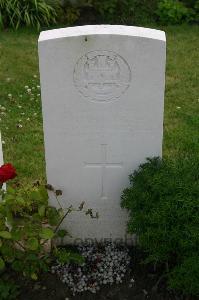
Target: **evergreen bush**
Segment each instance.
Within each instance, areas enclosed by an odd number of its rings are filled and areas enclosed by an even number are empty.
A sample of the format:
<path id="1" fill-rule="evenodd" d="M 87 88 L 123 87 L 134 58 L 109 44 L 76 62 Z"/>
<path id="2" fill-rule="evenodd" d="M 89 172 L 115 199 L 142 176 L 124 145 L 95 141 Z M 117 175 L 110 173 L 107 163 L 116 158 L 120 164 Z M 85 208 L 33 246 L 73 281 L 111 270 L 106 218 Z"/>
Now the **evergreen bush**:
<path id="1" fill-rule="evenodd" d="M 199 295 L 199 285 L 198 276 L 199 264 L 198 260 L 199 238 L 199 171 L 199 158 L 186 158 L 176 161 L 161 160 L 160 158 L 154 158 L 148 159 L 146 163 L 142 164 L 137 171 L 130 175 L 130 187 L 125 189 L 122 195 L 122 207 L 128 209 L 130 213 L 128 228 L 129 232 L 138 236 L 140 246 L 145 250 L 147 257 L 146 261 L 165 266 L 165 275 L 168 279 L 169 286 L 187 294 Z"/>

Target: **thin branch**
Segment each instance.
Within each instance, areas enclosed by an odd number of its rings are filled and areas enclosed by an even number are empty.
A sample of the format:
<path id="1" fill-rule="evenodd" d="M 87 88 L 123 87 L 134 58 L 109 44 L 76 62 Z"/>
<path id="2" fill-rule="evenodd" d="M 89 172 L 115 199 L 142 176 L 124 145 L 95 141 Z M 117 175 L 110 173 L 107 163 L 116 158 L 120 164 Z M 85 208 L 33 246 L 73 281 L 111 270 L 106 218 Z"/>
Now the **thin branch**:
<path id="1" fill-rule="evenodd" d="M 55 194 L 57 202 L 59 205 L 62 210 L 63 208 L 59 200 L 57 195 Z"/>
<path id="2" fill-rule="evenodd" d="M 163 276 L 160 276 L 158 280 L 154 286 L 153 285 L 152 292 L 157 292 L 158 287 L 160 283 L 165 276 L 165 274 L 161 275 Z"/>
<path id="3" fill-rule="evenodd" d="M 71 211 L 72 206 L 70 207 L 69 207 L 67 211 L 63 216 L 56 227 L 54 231 L 55 234 L 58 230 L 60 226 L 66 217 Z"/>
<path id="4" fill-rule="evenodd" d="M 26 251 L 26 249 L 22 244 L 17 241 L 14 242 L 25 251 Z"/>

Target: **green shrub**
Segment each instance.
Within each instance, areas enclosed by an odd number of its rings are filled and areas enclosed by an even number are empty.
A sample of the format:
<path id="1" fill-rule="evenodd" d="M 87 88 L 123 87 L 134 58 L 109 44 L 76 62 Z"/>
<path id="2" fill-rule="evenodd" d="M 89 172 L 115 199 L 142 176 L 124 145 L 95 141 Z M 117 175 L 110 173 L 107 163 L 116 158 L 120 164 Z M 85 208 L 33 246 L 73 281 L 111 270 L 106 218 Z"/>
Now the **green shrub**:
<path id="1" fill-rule="evenodd" d="M 108 1 L 104 0 L 100 1 L 98 0 L 94 0 L 93 2 L 93 6 L 94 8 L 99 14 L 101 18 L 104 22 L 110 23 L 114 22 L 116 14 L 117 14 L 118 20 L 120 23 L 119 19 L 122 17 L 119 12 L 121 11 L 120 6 L 121 5 L 125 11 L 125 14 L 127 18 L 126 7 L 126 2 L 128 1 L 121 0 L 119 4 L 119 1 L 117 0 L 112 0 Z M 130 6 L 129 9 L 130 10 L 131 10 Z"/>
<path id="2" fill-rule="evenodd" d="M 19 293 L 19 287 L 11 281 L 5 280 L 0 279 L 0 299 L 3 300 L 16 300 Z"/>
<path id="3" fill-rule="evenodd" d="M 97 217 L 97 213 L 93 214 L 92 209 L 84 210 L 84 202 L 76 209 L 71 206 L 63 209 L 58 198 L 63 193 L 59 190 L 55 190 L 50 184 L 46 186 L 57 199 L 59 208 L 52 207 L 48 203 L 48 196 L 45 188 L 39 185 L 32 190 L 32 191 L 26 190 L 20 190 L 9 187 L 6 192 L 0 189 L 0 195 L 2 195 L 2 201 L 0 201 L 0 270 L 4 271 L 8 265 L 10 267 L 15 271 L 35 280 L 37 279 L 40 273 L 48 271 L 51 260 L 59 253 L 54 240 L 61 239 L 70 234 L 65 230 L 59 228 L 69 213 L 76 211 L 84 213 L 93 218 Z M 80 260 L 79 255 L 77 255 L 71 251 L 65 250 L 65 257 L 67 257 L 68 261 Z"/>
<path id="4" fill-rule="evenodd" d="M 154 20 L 155 16 L 155 11 L 157 7 L 158 0 L 113 0 L 109 1 L 103 0 L 93 0 L 93 6 L 100 16 L 100 17 L 103 22 L 110 23 L 130 25 L 141 23 L 145 23 Z"/>
<path id="5" fill-rule="evenodd" d="M 48 197 L 45 189 L 41 186 L 31 191 L 22 191 L 9 187 L 6 192 L 2 191 L 2 200 L 0 203 L 0 269 L 4 270 L 6 266 L 10 266 L 13 270 L 33 279 L 37 279 L 39 273 L 43 271 L 47 271 L 50 257 L 52 239 L 56 237 L 57 231 L 55 232 L 54 228 L 58 225 L 64 214 L 64 212 L 48 205 Z"/>
<path id="6" fill-rule="evenodd" d="M 59 17 L 60 23 L 67 25 L 94 24 L 100 23 L 113 24 L 136 25 L 145 25 L 149 23 L 153 23 L 158 21 L 164 24 L 179 24 L 183 22 L 194 22 L 198 20 L 198 4 L 199 0 L 182 0 L 184 1 L 176 0 L 101 0 L 78 0 L 74 1 L 66 0 L 62 0 L 61 3 L 62 11 Z M 51 4 L 52 0 L 46 0 Z"/>
<path id="7" fill-rule="evenodd" d="M 194 17 L 194 13 L 192 9 L 188 8 L 181 2 L 177 0 L 161 0 L 158 6 L 157 13 L 159 20 L 162 24 L 180 24 L 184 22 L 188 22 L 192 21 Z"/>
<path id="8" fill-rule="evenodd" d="M 147 257 L 146 262 L 150 262 L 157 264 L 165 265 L 165 273 L 169 281 L 169 286 L 180 290 L 184 293 L 199 295 L 198 269 L 196 271 L 196 260 L 198 266 L 199 232 L 198 233 L 199 224 L 198 216 L 199 210 L 199 158 L 185 158 L 178 161 L 169 161 L 155 158 L 148 159 L 146 163 L 142 164 L 137 171 L 130 175 L 130 187 L 124 190 L 122 197 L 122 207 L 127 208 L 130 213 L 130 218 L 128 224 L 128 229 L 130 233 L 136 233 L 138 237 L 140 245 L 146 252 Z M 192 284 L 189 284 L 191 279 Z"/>
<path id="9" fill-rule="evenodd" d="M 197 0 L 196 2 L 195 0 L 194 11 L 194 21 L 197 23 L 199 23 L 199 0 Z"/>
<path id="10" fill-rule="evenodd" d="M 12 164 L 8 163 L 0 166 L 0 255 L 0 272 L 4 272 L 7 266 L 27 277 L 37 280 L 39 273 L 48 271 L 49 265 L 52 259 L 60 254 L 55 241 L 57 238 L 63 240 L 65 236 L 70 234 L 64 229 L 59 229 L 63 222 L 70 213 L 74 211 L 83 212 L 93 218 L 98 218 L 98 213 L 93 213 L 92 209 L 84 210 L 84 202 L 76 209 L 71 206 L 67 208 L 62 207 L 58 197 L 62 195 L 62 191 L 54 189 L 52 185 L 41 186 L 37 181 L 31 191 L 21 187 L 20 189 L 8 187 L 5 192 L 3 184 L 17 176 L 16 170 Z M 63 261 L 64 257 L 68 261 L 75 261 L 79 262 L 81 259 L 79 255 L 65 249 L 64 255 L 60 255 Z M 58 208 L 48 205 L 48 196 L 47 189 L 57 200 Z"/>
<path id="11" fill-rule="evenodd" d="M 99 23 L 120 24 L 131 25 L 140 23 L 144 23 L 152 21 L 156 16 L 155 12 L 157 8 L 158 0 L 101 0 L 81 0 L 73 2 L 66 0 L 62 0 L 62 6 L 64 13 L 64 23 L 68 24 L 81 23 L 85 24 L 90 23 Z"/>
<path id="12" fill-rule="evenodd" d="M 75 24 L 75 22 L 79 19 L 80 15 L 80 9 L 82 6 L 82 4 L 78 2 L 73 3 L 72 4 L 70 0 L 63 0 L 61 4 L 62 12 L 60 18 L 61 18 L 61 22 L 65 25 L 69 26 Z"/>
<path id="13" fill-rule="evenodd" d="M 188 7 L 191 13 L 192 19 L 191 17 L 191 21 L 195 22 L 193 23 L 198 23 L 199 21 L 199 0 L 182 0 L 182 1 L 186 7 Z"/>
<path id="14" fill-rule="evenodd" d="M 5 27 L 9 26 L 16 29 L 21 26 L 28 26 L 35 27 L 39 30 L 41 26 L 48 26 L 56 23 L 56 19 L 57 15 L 56 10 L 50 3 L 48 4 L 43 0 L 0 0 L 0 27 Z"/>
<path id="15" fill-rule="evenodd" d="M 178 291 L 184 291 L 185 294 L 199 295 L 199 255 L 195 255 L 195 256 L 185 259 L 181 265 L 177 266 L 169 276 L 169 281 L 170 287 Z"/>
<path id="16" fill-rule="evenodd" d="M 182 0 L 180 1 L 184 3 L 186 7 L 193 8 L 193 10 L 195 6 L 198 1 L 199 0 Z"/>

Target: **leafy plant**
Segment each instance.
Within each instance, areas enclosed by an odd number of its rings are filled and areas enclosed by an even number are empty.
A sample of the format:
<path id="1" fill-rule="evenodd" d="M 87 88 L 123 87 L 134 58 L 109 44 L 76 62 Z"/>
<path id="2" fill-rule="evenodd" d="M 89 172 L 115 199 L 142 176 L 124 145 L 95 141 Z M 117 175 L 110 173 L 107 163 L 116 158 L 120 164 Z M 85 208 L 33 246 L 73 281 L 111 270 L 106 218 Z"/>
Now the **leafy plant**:
<path id="1" fill-rule="evenodd" d="M 129 24 L 129 25 L 146 22 L 150 19 L 153 19 L 155 16 L 154 12 L 157 7 L 158 0 L 121 0 L 113 0 L 109 1 L 103 0 L 102 1 L 98 0 L 93 0 L 93 5 L 95 9 L 99 14 L 102 20 L 102 21 L 110 23 L 123 24 Z"/>
<path id="2" fill-rule="evenodd" d="M 85 260 L 84 257 L 77 253 L 74 253 L 74 251 L 71 251 L 65 248 L 57 248 L 54 253 L 55 256 L 60 264 L 64 264 L 63 265 L 68 263 L 71 262 L 75 263 L 80 264 L 84 263 Z"/>
<path id="3" fill-rule="evenodd" d="M 169 280 L 170 287 L 181 289 L 182 292 L 187 293 L 199 294 L 198 273 L 196 270 L 196 261 L 198 263 L 199 236 L 198 232 L 199 194 L 199 158 L 187 158 L 177 161 L 169 161 L 158 158 L 152 159 L 148 159 L 146 163 L 142 164 L 137 171 L 130 175 L 130 187 L 124 190 L 122 197 L 122 207 L 126 208 L 130 211 L 130 216 L 128 224 L 128 229 L 130 233 L 135 233 L 138 237 L 140 246 L 145 249 L 147 257 L 146 262 L 150 262 L 157 264 L 165 265 L 165 275 Z M 188 278 L 189 276 L 193 282 L 190 286 Z"/>
<path id="4" fill-rule="evenodd" d="M 73 1 L 65 0 L 61 2 L 64 13 L 64 18 L 63 16 L 64 23 L 69 24 L 80 23 L 87 24 L 91 22 L 96 24 L 97 23 L 125 24 L 125 25 L 129 24 L 130 25 L 149 20 L 155 18 L 155 11 L 157 7 L 158 0 L 108 0 L 85 0 Z"/>
<path id="5" fill-rule="evenodd" d="M 177 266 L 170 274 L 169 277 L 169 281 L 170 287 L 178 291 L 182 291 L 186 294 L 190 294 L 194 295 L 199 296 L 199 280 L 195 280 L 199 278 L 199 257 L 196 253 L 196 255 L 192 257 L 189 257 L 183 261 L 181 265 Z"/>
<path id="6" fill-rule="evenodd" d="M 199 23 L 199 0 L 197 0 L 195 1 L 194 10 L 194 21 L 197 23 Z"/>
<path id="7" fill-rule="evenodd" d="M 21 26 L 28 26 L 35 27 L 39 30 L 43 26 L 48 26 L 56 23 L 57 13 L 55 7 L 49 3 L 48 5 L 45 0 L 0 0 L 0 27 L 4 27 L 8 26 L 12 27 L 16 29 Z"/>
<path id="8" fill-rule="evenodd" d="M 97 1 L 93 1 L 93 4 L 95 8 L 99 13 L 101 17 L 104 21 L 107 21 L 111 23 L 114 21 L 116 12 L 117 12 L 119 2 L 117 1 L 119 0 L 103 1 L 99 1 L 95 0 Z M 125 1 L 120 1 L 123 2 L 127 2 Z"/>
<path id="9" fill-rule="evenodd" d="M 0 279 L 0 299 L 3 300 L 16 300 L 17 295 L 18 297 L 19 291 L 19 287 L 17 285 L 10 281 L 7 281 Z"/>
<path id="10" fill-rule="evenodd" d="M 183 22 L 188 22 L 192 20 L 193 20 L 193 16 L 194 12 L 189 8 L 188 8 L 181 2 L 177 0 L 161 0 L 158 6 L 157 13 L 160 22 L 164 24 L 179 24 Z"/>
<path id="11" fill-rule="evenodd" d="M 61 18 L 63 20 L 62 22 L 67 25 L 72 25 L 79 19 L 80 15 L 80 9 L 82 4 L 80 4 L 78 0 L 78 2 L 75 1 L 74 3 L 68 0 L 64 0 L 66 1 L 62 1 L 61 5 L 62 9 Z"/>
<path id="12" fill-rule="evenodd" d="M 65 230 L 59 228 L 68 214 L 74 211 L 81 211 L 92 217 L 98 217 L 92 212 L 92 208 L 84 211 L 84 203 L 81 204 L 77 210 L 71 206 L 65 209 L 60 205 L 59 197 L 63 194 L 60 190 L 56 190 L 49 184 L 45 187 L 41 186 L 38 182 L 32 191 L 26 190 L 21 191 L 8 187 L 6 192 L 1 189 L 2 200 L 0 203 L 0 268 L 1 270 L 5 269 L 6 265 L 10 265 L 14 271 L 21 273 L 25 276 L 30 277 L 35 280 L 37 279 L 39 273 L 48 271 L 48 268 L 52 258 L 52 252 L 56 253 L 57 249 L 55 241 L 58 237 L 62 239 L 69 233 Z M 16 176 L 15 169 L 9 164 L 0 167 L 0 186 L 6 181 Z M 48 200 L 47 189 L 54 194 L 58 203 L 58 208 L 49 205 Z M 69 250 L 68 259 L 74 260 L 75 258 Z"/>

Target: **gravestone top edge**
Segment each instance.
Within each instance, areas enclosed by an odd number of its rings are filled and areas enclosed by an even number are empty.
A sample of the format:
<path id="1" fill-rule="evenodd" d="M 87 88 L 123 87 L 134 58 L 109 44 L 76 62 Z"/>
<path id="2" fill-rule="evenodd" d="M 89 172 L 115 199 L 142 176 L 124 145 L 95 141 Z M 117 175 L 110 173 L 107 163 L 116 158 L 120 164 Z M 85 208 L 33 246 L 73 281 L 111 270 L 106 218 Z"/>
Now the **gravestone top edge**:
<path id="1" fill-rule="evenodd" d="M 166 42 L 166 36 L 164 31 L 153 29 L 141 27 L 132 26 L 118 25 L 86 25 L 82 26 L 70 27 L 63 28 L 44 31 L 41 32 L 39 38 L 39 42 L 40 42 L 57 39 L 62 38 L 82 36 L 89 35 L 118 35 L 125 36 L 140 37 L 158 40 L 165 42 Z"/>

